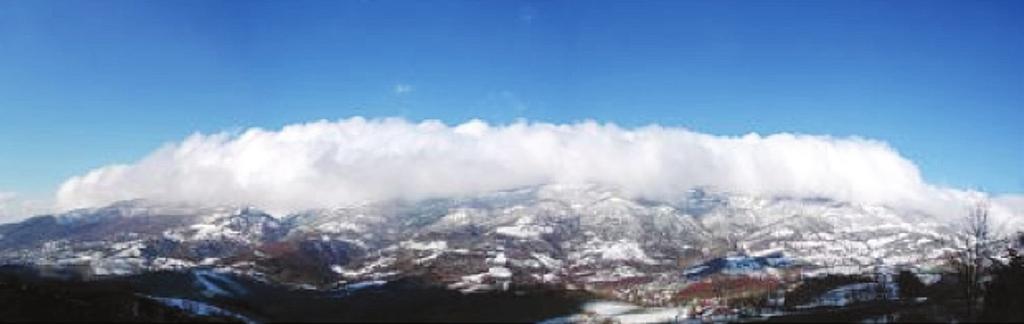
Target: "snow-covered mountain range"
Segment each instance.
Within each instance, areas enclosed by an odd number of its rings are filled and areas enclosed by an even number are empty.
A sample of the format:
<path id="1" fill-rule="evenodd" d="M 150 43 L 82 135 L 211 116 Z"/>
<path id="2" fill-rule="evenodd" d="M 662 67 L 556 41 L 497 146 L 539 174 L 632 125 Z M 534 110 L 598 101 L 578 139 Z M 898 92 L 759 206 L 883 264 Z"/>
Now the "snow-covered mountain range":
<path id="1" fill-rule="evenodd" d="M 19 223 L 0 225 L 0 263 L 78 268 L 92 275 L 119 275 L 159 270 L 205 267 L 273 282 L 313 288 L 368 285 L 413 276 L 431 283 L 466 292 L 536 286 L 552 286 L 601 292 L 618 298 L 656 304 L 665 301 L 697 276 L 720 272 L 760 277 L 786 275 L 788 269 L 799 268 L 801 272 L 869 272 L 879 265 L 927 268 L 938 264 L 949 245 L 952 228 L 925 214 L 881 206 L 859 205 L 823 199 L 756 197 L 696 188 L 676 201 L 662 202 L 630 198 L 616 189 L 592 185 L 545 185 L 466 197 L 405 202 L 378 202 L 333 209 L 319 209 L 275 217 L 252 207 L 204 207 L 143 201 L 124 201 L 110 206 L 35 217 Z"/>

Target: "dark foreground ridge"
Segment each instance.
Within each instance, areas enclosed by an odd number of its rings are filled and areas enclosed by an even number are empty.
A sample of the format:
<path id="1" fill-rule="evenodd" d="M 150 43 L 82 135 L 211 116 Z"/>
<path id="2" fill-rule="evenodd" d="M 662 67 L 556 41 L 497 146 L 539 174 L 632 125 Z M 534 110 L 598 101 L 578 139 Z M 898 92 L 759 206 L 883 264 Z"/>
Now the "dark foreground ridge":
<path id="1" fill-rule="evenodd" d="M 137 294 L 130 285 L 123 282 L 100 281 L 94 282 L 82 281 L 74 279 L 52 277 L 29 268 L 9 266 L 2 266 L 0 270 L 0 317 L 4 322 L 157 322 L 235 322 L 235 318 L 213 315 L 196 315 L 186 310 L 175 308 Z"/>
<path id="2" fill-rule="evenodd" d="M 291 288 L 228 275 L 214 279 L 204 277 L 195 271 L 147 273 L 133 276 L 86 280 L 63 270 L 45 270 L 15 266 L 1 266 L 0 271 L 0 316 L 4 321 L 187 322 L 283 322 L 393 322 L 397 321 L 436 322 L 534 322 L 578 312 L 581 305 L 592 297 L 580 292 L 545 290 L 467 294 L 426 285 L 414 280 L 404 280 L 358 289 L 322 291 Z M 185 301 L 171 306 L 159 300 Z M 188 310 L 180 309 L 183 302 L 192 306 Z M 194 305 L 206 305 L 198 309 Z"/>

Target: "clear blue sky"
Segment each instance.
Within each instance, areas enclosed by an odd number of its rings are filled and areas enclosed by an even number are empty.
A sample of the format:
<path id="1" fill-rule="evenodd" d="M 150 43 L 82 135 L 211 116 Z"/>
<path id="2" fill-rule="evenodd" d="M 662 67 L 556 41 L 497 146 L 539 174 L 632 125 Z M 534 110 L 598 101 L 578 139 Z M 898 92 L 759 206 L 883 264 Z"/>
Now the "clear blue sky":
<path id="1" fill-rule="evenodd" d="M 195 131 L 210 132 L 254 126 L 276 128 L 289 123 L 354 116 L 402 116 L 413 120 L 435 118 L 454 124 L 474 117 L 501 123 L 519 118 L 560 123 L 591 119 L 629 126 L 657 123 L 725 135 L 784 132 L 861 136 L 887 141 L 920 166 L 928 182 L 1000 192 L 1024 192 L 1024 1 L 619 1 L 323 1 L 51 1 L 5 0 L 0 1 L 0 190 L 48 196 L 63 179 L 106 164 L 132 162 L 166 142 L 179 140 Z"/>

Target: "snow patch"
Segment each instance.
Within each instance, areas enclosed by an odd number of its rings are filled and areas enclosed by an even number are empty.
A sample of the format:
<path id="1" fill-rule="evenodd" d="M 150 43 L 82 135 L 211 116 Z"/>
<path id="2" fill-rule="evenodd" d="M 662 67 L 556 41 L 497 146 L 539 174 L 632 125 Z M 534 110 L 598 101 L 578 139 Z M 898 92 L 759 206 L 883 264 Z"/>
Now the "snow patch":
<path id="1" fill-rule="evenodd" d="M 616 242 L 607 242 L 601 249 L 601 258 L 605 260 L 620 261 L 636 261 L 649 264 L 655 263 L 655 261 L 648 257 L 637 242 L 623 240 Z"/>
<path id="2" fill-rule="evenodd" d="M 505 267 L 492 267 L 488 269 L 488 273 L 491 277 L 503 279 L 507 279 L 512 277 L 512 273 L 511 270 Z"/>
<path id="3" fill-rule="evenodd" d="M 415 250 L 425 251 L 432 250 L 443 250 L 447 249 L 447 242 L 438 240 L 438 241 L 423 242 L 411 241 L 405 241 L 401 243 L 401 246 L 406 249 Z"/>
<path id="4" fill-rule="evenodd" d="M 544 226 L 528 224 L 523 225 L 518 225 L 497 227 L 494 231 L 498 234 L 521 239 L 540 239 L 541 235 L 551 234 L 555 230 L 549 226 Z"/>
<path id="5" fill-rule="evenodd" d="M 258 323 L 258 322 L 242 315 L 202 302 L 177 298 L 172 298 L 145 296 L 145 297 L 165 305 L 192 313 L 201 316 L 219 316 L 235 318 L 245 323 L 252 324 Z"/>

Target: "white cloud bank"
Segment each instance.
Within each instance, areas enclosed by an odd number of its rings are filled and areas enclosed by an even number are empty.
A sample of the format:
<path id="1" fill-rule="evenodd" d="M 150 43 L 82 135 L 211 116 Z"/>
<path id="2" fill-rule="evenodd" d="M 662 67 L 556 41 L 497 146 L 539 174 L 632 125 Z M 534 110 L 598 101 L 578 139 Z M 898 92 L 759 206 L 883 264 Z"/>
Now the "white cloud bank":
<path id="1" fill-rule="evenodd" d="M 507 125 L 491 125 L 475 120 L 451 127 L 435 120 L 413 123 L 400 119 L 365 119 L 358 117 L 333 122 L 323 121 L 288 126 L 276 132 L 255 128 L 236 135 L 226 133 L 193 135 L 179 143 L 165 146 L 134 164 L 106 166 L 66 181 L 57 192 L 58 208 L 66 209 L 107 204 L 119 200 L 141 198 L 217 204 L 247 203 L 279 212 L 343 205 L 367 200 L 412 199 L 461 195 L 547 183 L 596 183 L 619 187 L 629 194 L 650 199 L 672 200 L 696 185 L 752 194 L 831 198 L 846 201 L 917 209 L 939 215 L 962 213 L 973 193 L 936 187 L 924 182 L 916 166 L 883 142 L 857 138 L 779 134 L 764 136 L 753 134 L 740 137 L 714 136 L 671 127 L 649 126 L 632 129 L 592 122 L 561 124 L 519 122 Z M 1021 210 L 1016 201 L 996 209 L 1008 213 Z"/>

